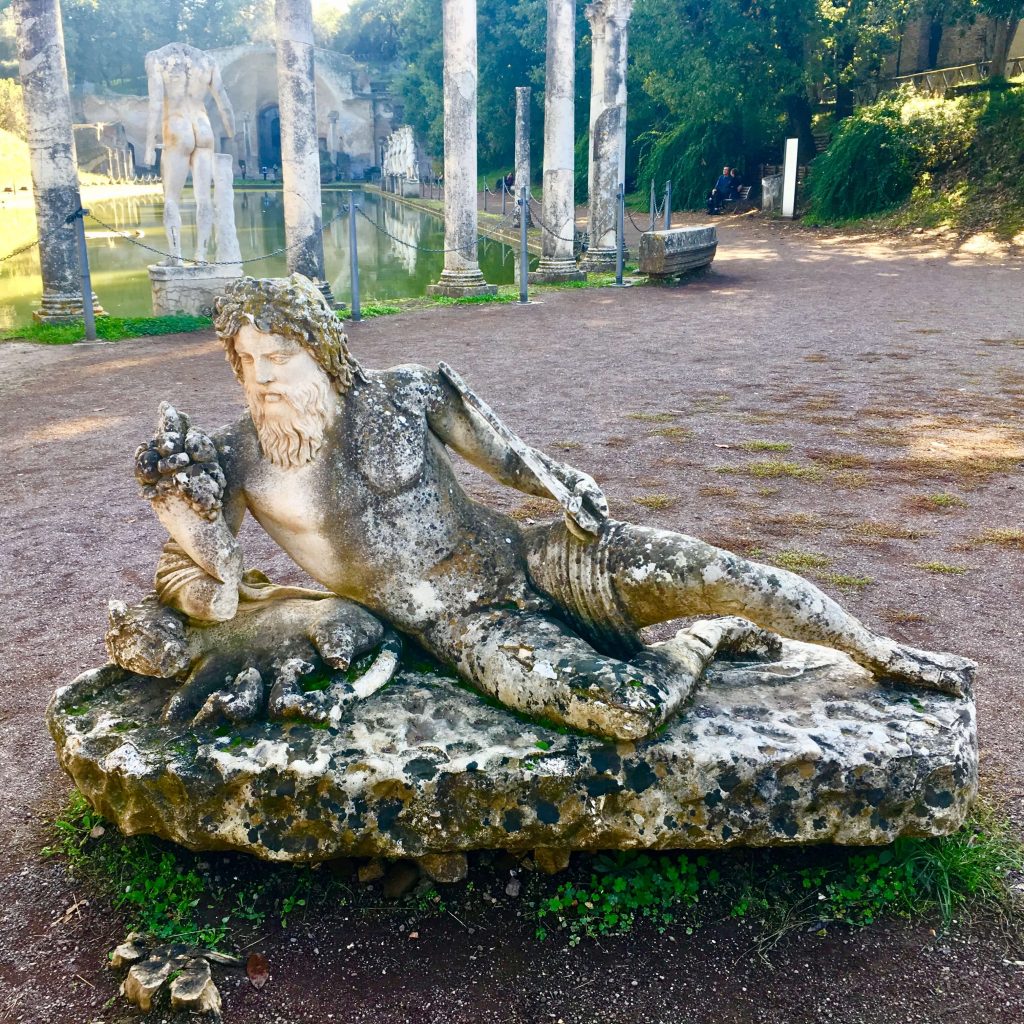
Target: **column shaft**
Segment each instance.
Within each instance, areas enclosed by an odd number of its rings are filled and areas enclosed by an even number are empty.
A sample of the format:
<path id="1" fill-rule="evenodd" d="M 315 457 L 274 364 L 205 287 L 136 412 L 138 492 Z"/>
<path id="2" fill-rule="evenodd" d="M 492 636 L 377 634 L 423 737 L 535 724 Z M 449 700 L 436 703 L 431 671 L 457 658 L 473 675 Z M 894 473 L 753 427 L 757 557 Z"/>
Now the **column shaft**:
<path id="1" fill-rule="evenodd" d="M 585 275 L 576 266 L 573 242 L 575 227 L 574 170 L 575 0 L 547 0 L 547 19 L 542 214 L 542 256 L 536 272 L 529 279 L 537 283 L 584 279 Z"/>
<path id="2" fill-rule="evenodd" d="M 313 28 L 311 0 L 275 0 L 277 72 L 281 138 L 283 198 L 288 269 L 316 281 L 330 298 L 326 278 L 322 233 L 322 211 L 319 152 L 316 118 Z"/>
<path id="3" fill-rule="evenodd" d="M 32 315 L 40 322 L 57 322 L 83 318 L 81 273 L 74 225 L 63 226 L 67 217 L 81 206 L 59 0 L 15 0 L 17 49 L 27 125 L 43 293 L 40 308 Z M 104 312 L 93 298 L 97 313 Z"/>
<path id="4" fill-rule="evenodd" d="M 610 270 L 615 262 L 617 213 L 616 198 L 618 185 L 624 182 L 625 168 L 628 26 L 633 0 L 594 0 L 585 11 L 592 28 L 592 81 L 590 123 L 589 187 L 589 250 L 581 265 L 589 270 Z"/>
<path id="5" fill-rule="evenodd" d="M 439 283 L 428 287 L 428 294 L 454 296 L 493 293 L 497 288 L 486 284 L 480 270 L 477 255 L 478 220 L 477 211 L 477 0 L 443 0 L 444 88 L 444 179 L 445 235 L 445 262 Z"/>

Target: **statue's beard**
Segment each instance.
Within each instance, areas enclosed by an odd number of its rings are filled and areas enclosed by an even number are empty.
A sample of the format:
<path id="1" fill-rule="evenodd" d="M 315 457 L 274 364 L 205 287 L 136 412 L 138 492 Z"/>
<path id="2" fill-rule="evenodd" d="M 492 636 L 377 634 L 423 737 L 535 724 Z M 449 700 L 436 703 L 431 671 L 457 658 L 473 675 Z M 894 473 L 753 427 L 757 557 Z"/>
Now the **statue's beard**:
<path id="1" fill-rule="evenodd" d="M 246 386 L 246 397 L 263 453 L 274 465 L 284 468 L 292 468 L 311 463 L 321 449 L 330 417 L 333 395 L 329 380 L 324 375 L 319 381 L 284 391 L 279 389 L 280 400 L 269 407 L 263 395 L 254 387 Z"/>

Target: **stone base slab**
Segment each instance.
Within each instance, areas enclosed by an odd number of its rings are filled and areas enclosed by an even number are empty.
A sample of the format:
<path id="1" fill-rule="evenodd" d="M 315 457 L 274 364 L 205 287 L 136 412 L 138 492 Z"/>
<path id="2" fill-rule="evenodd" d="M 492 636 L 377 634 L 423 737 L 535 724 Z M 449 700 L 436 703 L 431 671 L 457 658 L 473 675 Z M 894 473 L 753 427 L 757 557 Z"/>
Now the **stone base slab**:
<path id="1" fill-rule="evenodd" d="M 33 312 L 33 320 L 38 323 L 65 323 L 84 319 L 83 297 L 81 291 L 68 294 L 44 293 L 41 298 L 39 308 Z M 97 296 L 92 292 L 93 316 L 107 316 L 106 312 L 101 305 Z"/>
<path id="2" fill-rule="evenodd" d="M 479 849 L 550 850 L 717 848 L 815 843 L 884 844 L 900 836 L 939 836 L 959 828 L 978 789 L 974 701 L 924 691 L 883 688 L 844 654 L 788 640 L 776 662 L 717 660 L 700 685 L 694 701 L 658 736 L 633 745 L 556 732 L 491 705 L 443 675 L 406 669 L 334 727 L 264 721 L 219 730 L 165 725 L 158 720 L 173 681 L 135 676 L 111 664 L 85 673 L 55 694 L 46 715 L 60 763 L 93 806 L 127 833 L 153 833 L 196 850 L 241 850 L 269 860 L 312 862 L 340 856 L 418 857 Z"/>
<path id="3" fill-rule="evenodd" d="M 399 192 L 402 196 L 408 198 L 421 198 L 422 186 L 420 180 L 404 179 L 400 180 Z"/>
<path id="4" fill-rule="evenodd" d="M 639 271 L 652 278 L 668 279 L 708 267 L 712 262 L 717 250 L 717 230 L 712 226 L 680 228 L 642 233 L 639 247 Z"/>
<path id="5" fill-rule="evenodd" d="M 497 294 L 497 286 L 487 284 L 480 271 L 461 272 L 444 270 L 438 283 L 427 286 L 427 295 L 431 297 L 449 297 L 456 298 L 473 296 L 492 295 Z"/>
<path id="6" fill-rule="evenodd" d="M 587 276 L 577 265 L 575 260 L 542 258 L 536 270 L 528 274 L 528 283 L 533 284 L 553 284 L 577 281 L 585 281 Z"/>
<path id="7" fill-rule="evenodd" d="M 163 316 L 181 313 L 200 316 L 211 316 L 216 298 L 222 295 L 228 285 L 242 275 L 241 267 L 150 265 L 148 269 L 151 285 L 154 316 Z"/>

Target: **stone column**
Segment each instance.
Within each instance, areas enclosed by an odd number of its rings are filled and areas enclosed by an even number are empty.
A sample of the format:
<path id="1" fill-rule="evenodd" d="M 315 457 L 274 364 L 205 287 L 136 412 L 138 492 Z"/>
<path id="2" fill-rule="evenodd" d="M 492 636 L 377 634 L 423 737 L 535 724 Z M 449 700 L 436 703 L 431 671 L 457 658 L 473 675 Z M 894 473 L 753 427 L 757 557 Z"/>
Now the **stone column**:
<path id="1" fill-rule="evenodd" d="M 338 111 L 331 111 L 328 116 L 328 130 L 326 144 L 328 153 L 332 158 L 338 153 L 338 124 L 340 115 Z"/>
<path id="2" fill-rule="evenodd" d="M 439 282 L 428 287 L 429 295 L 457 297 L 496 293 L 496 287 L 487 285 L 480 270 L 477 255 L 478 224 L 477 211 L 477 17 L 476 0 L 443 0 L 444 90 L 444 198 L 445 220 L 445 263 Z"/>
<path id="3" fill-rule="evenodd" d="M 632 9 L 632 0 L 592 0 L 585 12 L 592 31 L 592 80 L 590 124 L 589 189 L 589 249 L 580 266 L 587 270 L 613 270 L 616 259 L 617 187 L 624 181 L 625 165 L 628 24 Z"/>
<path id="4" fill-rule="evenodd" d="M 531 113 L 530 109 L 531 91 L 529 87 L 516 87 L 515 154 L 514 174 L 515 180 L 515 199 L 518 200 L 522 186 L 530 188 L 531 182 L 530 134 L 531 128 Z M 519 207 L 514 206 L 513 225 L 519 228 Z M 526 210 L 527 226 L 533 226 L 528 204 Z"/>
<path id="5" fill-rule="evenodd" d="M 38 322 L 58 322 L 83 318 L 81 276 L 75 227 L 63 225 L 67 217 L 81 206 L 59 0 L 15 0 L 13 7 L 16 21 L 17 49 L 27 125 L 43 292 L 40 307 L 33 315 Z M 95 313 L 104 313 L 94 296 Z"/>
<path id="6" fill-rule="evenodd" d="M 315 102 L 314 52 L 311 0 L 275 0 L 277 72 L 281 138 L 283 198 L 288 271 L 299 273 L 315 281 L 330 301 L 329 286 L 326 281 L 322 228 L 322 213 L 319 152 Z"/>
<path id="7" fill-rule="evenodd" d="M 530 281 L 536 283 L 581 280 L 586 276 L 576 265 L 572 239 L 575 230 L 574 173 L 575 0 L 547 0 L 547 37 L 545 95 L 542 216 L 542 255 L 537 271 L 530 275 Z"/>

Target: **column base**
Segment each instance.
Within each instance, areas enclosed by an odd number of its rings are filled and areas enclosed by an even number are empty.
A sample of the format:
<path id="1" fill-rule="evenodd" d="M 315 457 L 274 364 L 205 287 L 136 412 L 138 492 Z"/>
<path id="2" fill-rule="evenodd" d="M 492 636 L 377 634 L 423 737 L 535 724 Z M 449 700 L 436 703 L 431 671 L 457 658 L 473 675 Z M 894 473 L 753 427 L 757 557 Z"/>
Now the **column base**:
<path id="1" fill-rule="evenodd" d="M 553 284 L 586 280 L 587 274 L 577 266 L 575 260 L 564 258 L 554 258 L 542 257 L 536 270 L 528 274 L 528 283 L 533 284 Z"/>
<path id="2" fill-rule="evenodd" d="M 615 273 L 617 261 L 617 251 L 614 247 L 610 249 L 589 249 L 582 257 L 579 263 L 579 268 L 584 271 L 598 273 Z M 627 248 L 623 254 L 624 263 L 629 260 L 629 252 Z"/>
<path id="3" fill-rule="evenodd" d="M 41 299 L 39 308 L 32 313 L 33 321 L 37 323 L 50 324 L 63 323 L 82 320 L 84 316 L 82 293 L 78 292 L 69 294 L 53 293 L 44 293 Z M 101 305 L 94 291 L 92 297 L 94 316 L 107 316 L 106 312 Z"/>
<path id="4" fill-rule="evenodd" d="M 321 293 L 324 297 L 328 304 L 333 309 L 341 309 L 345 308 L 345 303 L 336 303 L 330 283 L 326 280 L 314 282 Z"/>
<path id="5" fill-rule="evenodd" d="M 456 298 L 476 296 L 493 295 L 497 294 L 497 286 L 487 284 L 480 271 L 452 271 L 444 270 L 438 283 L 427 287 L 427 296 L 432 297 L 447 297 Z"/>

